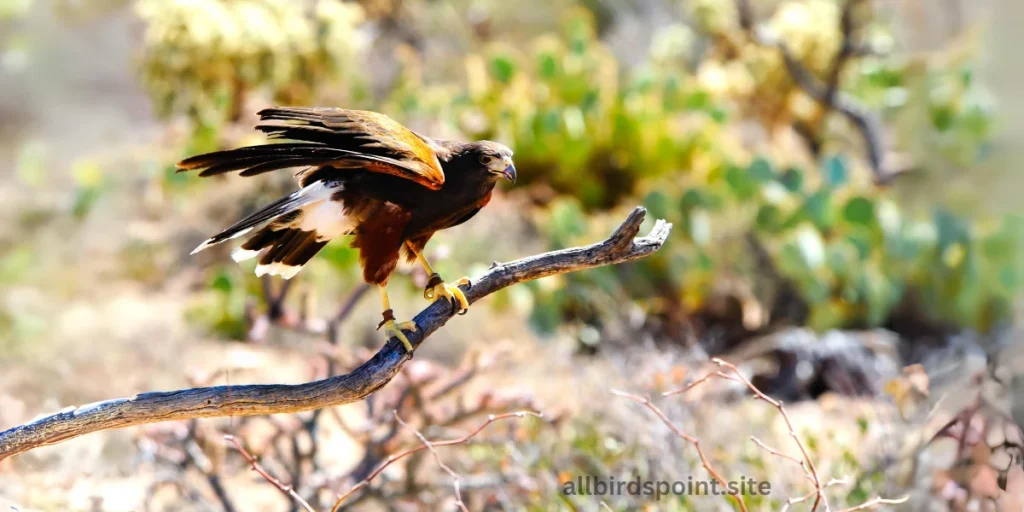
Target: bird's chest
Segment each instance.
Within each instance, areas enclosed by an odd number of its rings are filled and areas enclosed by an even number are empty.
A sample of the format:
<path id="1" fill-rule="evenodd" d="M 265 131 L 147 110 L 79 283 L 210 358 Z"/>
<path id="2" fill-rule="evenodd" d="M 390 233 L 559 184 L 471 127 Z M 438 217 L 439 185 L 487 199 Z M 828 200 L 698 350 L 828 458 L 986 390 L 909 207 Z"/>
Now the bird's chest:
<path id="1" fill-rule="evenodd" d="M 455 226 L 464 222 L 471 217 L 490 200 L 491 188 L 464 191 L 457 193 L 447 193 L 443 190 L 438 192 L 436 198 L 419 204 L 411 209 L 411 217 L 407 232 L 411 236 L 416 236 Z"/>
<path id="2" fill-rule="evenodd" d="M 344 198 L 349 214 L 362 223 L 379 214 L 384 204 L 397 205 L 403 213 L 408 214 L 408 222 L 403 233 L 410 238 L 426 234 L 462 223 L 489 201 L 494 184 L 486 182 L 477 182 L 459 177 L 446 182 L 442 189 L 433 191 L 404 179 L 378 175 L 370 175 L 357 179 L 348 180 L 345 184 Z"/>

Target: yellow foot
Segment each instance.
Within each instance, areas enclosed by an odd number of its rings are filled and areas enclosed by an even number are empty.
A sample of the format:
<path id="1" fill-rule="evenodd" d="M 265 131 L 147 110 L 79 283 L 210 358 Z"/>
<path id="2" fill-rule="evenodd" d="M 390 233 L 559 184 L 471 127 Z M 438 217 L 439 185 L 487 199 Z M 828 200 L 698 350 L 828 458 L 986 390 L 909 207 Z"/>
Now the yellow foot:
<path id="1" fill-rule="evenodd" d="M 438 274 L 434 273 L 430 277 L 426 288 L 424 292 L 424 298 L 428 300 L 434 301 L 438 300 L 442 297 L 446 299 L 455 307 L 458 314 L 464 314 L 468 311 L 469 303 L 464 293 L 459 287 L 463 285 L 469 285 L 471 280 L 467 277 L 461 278 L 450 284 L 444 282 Z"/>
<path id="2" fill-rule="evenodd" d="M 397 323 L 392 319 L 383 321 L 380 326 L 384 328 L 384 332 L 386 337 L 386 341 L 393 337 L 398 338 L 403 344 L 410 355 L 412 355 L 414 350 L 412 345 L 402 330 L 414 332 L 418 330 L 417 325 L 412 321 Z"/>

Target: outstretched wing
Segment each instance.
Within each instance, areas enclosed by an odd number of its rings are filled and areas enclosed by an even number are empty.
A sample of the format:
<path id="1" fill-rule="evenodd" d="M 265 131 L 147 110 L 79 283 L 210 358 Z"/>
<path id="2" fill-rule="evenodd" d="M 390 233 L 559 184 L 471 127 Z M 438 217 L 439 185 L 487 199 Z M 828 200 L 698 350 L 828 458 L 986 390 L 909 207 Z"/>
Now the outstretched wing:
<path id="1" fill-rule="evenodd" d="M 445 181 L 438 154 L 444 150 L 385 115 L 374 112 L 331 108 L 281 107 L 262 110 L 258 114 L 261 120 L 255 128 L 267 134 L 270 139 L 286 139 L 303 142 L 261 145 L 206 154 L 187 159 L 177 164 L 180 170 L 204 169 L 200 175 L 205 176 L 239 170 L 244 177 L 283 168 L 302 167 L 356 169 L 393 175 L 411 180 L 434 190 L 440 189 Z"/>
<path id="2" fill-rule="evenodd" d="M 287 139 L 317 142 L 333 147 L 385 158 L 390 162 L 383 165 L 373 165 L 371 170 L 408 178 L 434 189 L 440 188 L 444 181 L 444 176 L 438 157 L 439 148 L 426 139 L 387 116 L 376 112 L 330 108 L 285 107 L 266 109 L 258 113 L 262 120 L 255 128 L 268 134 L 271 139 Z"/>

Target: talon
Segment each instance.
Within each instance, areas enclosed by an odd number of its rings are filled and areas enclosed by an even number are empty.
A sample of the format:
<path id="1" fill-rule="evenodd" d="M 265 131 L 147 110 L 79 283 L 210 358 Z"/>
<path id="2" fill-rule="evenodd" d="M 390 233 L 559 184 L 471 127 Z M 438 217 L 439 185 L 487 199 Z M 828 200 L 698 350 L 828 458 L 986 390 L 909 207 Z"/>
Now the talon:
<path id="1" fill-rule="evenodd" d="M 431 301 L 435 301 L 443 297 L 447 299 L 451 303 L 457 314 L 464 314 L 468 311 L 469 303 L 465 295 L 459 287 L 463 285 L 471 286 L 470 278 L 464 277 L 456 281 L 452 284 L 446 284 L 438 273 L 434 271 L 432 267 L 423 256 L 420 250 L 423 248 L 417 248 L 412 245 L 408 245 L 409 249 L 416 254 L 417 258 L 429 275 L 428 280 L 423 294 L 424 298 Z"/>
<path id="2" fill-rule="evenodd" d="M 386 340 L 391 338 L 392 336 L 398 338 L 403 344 L 410 355 L 414 353 L 414 348 L 402 330 L 417 331 L 418 328 L 415 322 L 409 321 L 400 323 L 396 323 L 393 318 L 389 319 L 385 318 L 379 327 L 384 327 L 384 332 L 386 336 Z"/>
<path id="3" fill-rule="evenodd" d="M 464 293 L 458 286 L 470 284 L 470 280 L 464 277 L 452 283 L 446 283 L 436 274 L 432 274 L 431 278 L 428 282 L 428 287 L 424 293 L 424 297 L 429 300 L 438 300 L 443 297 L 451 302 L 457 313 L 461 315 L 468 311 L 469 303 Z"/>
<path id="4" fill-rule="evenodd" d="M 437 293 L 436 288 L 440 285 L 444 285 L 444 282 L 440 275 L 435 272 L 430 274 L 423 295 L 426 300 L 433 301 L 437 298 Z"/>

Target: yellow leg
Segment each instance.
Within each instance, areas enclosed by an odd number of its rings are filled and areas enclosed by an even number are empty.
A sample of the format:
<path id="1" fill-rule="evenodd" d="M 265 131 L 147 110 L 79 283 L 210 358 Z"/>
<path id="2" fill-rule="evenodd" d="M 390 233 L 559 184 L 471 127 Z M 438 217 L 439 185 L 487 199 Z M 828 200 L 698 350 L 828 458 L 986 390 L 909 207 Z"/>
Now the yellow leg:
<path id="1" fill-rule="evenodd" d="M 428 300 L 434 301 L 443 297 L 458 307 L 458 311 L 461 315 L 468 311 L 469 303 L 465 295 L 459 287 L 463 285 L 469 285 L 470 281 L 468 277 L 461 278 L 451 284 L 445 283 L 421 253 L 416 251 L 410 245 L 407 247 L 415 253 L 419 262 L 428 274 L 428 283 L 424 293 L 424 298 Z"/>
<path id="2" fill-rule="evenodd" d="M 412 354 L 414 350 L 412 345 L 403 332 L 403 330 L 415 331 L 419 329 L 414 322 L 410 321 L 399 323 L 395 322 L 393 314 L 385 284 L 379 286 L 381 296 L 384 319 L 377 328 L 383 327 L 388 340 L 393 336 L 399 339 L 403 344 L 410 355 Z"/>

